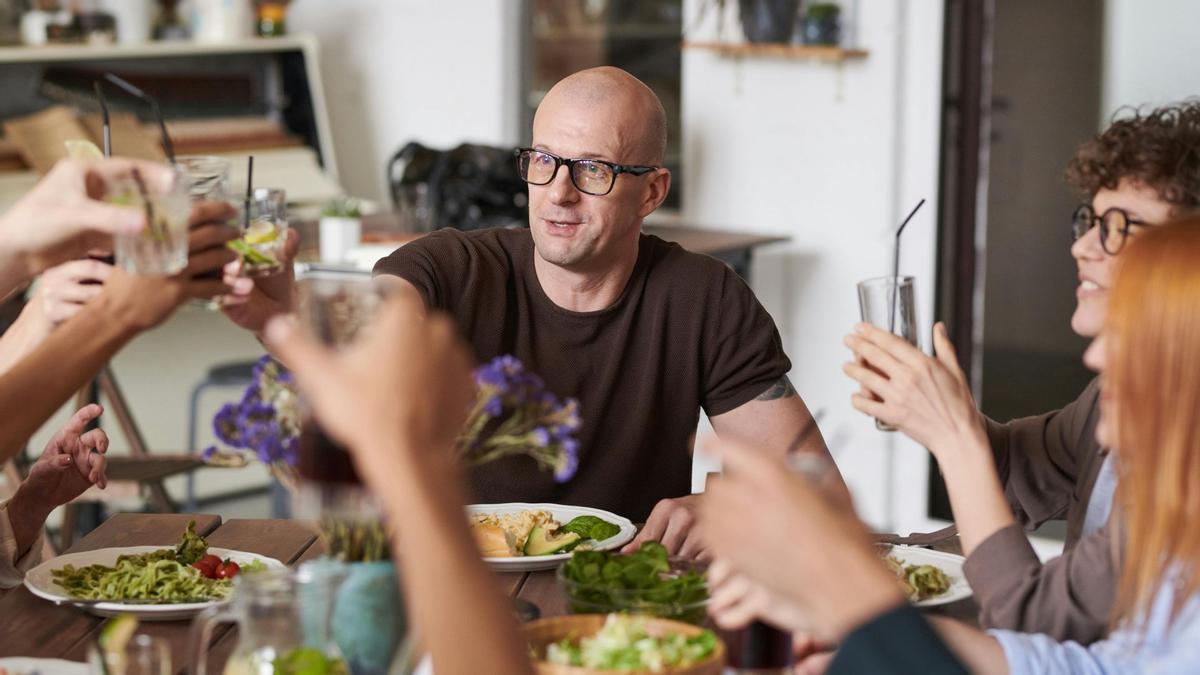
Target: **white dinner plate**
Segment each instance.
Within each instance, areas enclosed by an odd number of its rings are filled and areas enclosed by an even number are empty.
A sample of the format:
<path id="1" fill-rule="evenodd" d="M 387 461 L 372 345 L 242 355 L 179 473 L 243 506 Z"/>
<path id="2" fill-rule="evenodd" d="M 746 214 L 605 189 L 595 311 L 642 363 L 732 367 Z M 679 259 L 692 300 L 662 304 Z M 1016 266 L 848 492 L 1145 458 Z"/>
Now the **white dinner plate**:
<path id="1" fill-rule="evenodd" d="M 972 596 L 972 591 L 963 572 L 963 565 L 965 560 L 962 556 L 950 553 L 935 551 L 926 548 L 906 546 L 893 546 L 888 554 L 910 565 L 932 564 L 940 568 L 950 578 L 950 588 L 944 594 L 914 603 L 918 607 L 931 607 L 949 604 Z"/>
<path id="2" fill-rule="evenodd" d="M 503 504 L 475 504 L 466 507 L 468 514 L 494 514 L 499 515 L 515 513 L 527 510 L 544 511 L 549 512 L 557 522 L 565 524 L 576 517 L 586 515 L 595 516 L 620 527 L 618 534 L 599 542 L 592 542 L 591 550 L 610 550 L 618 548 L 632 540 L 636 533 L 636 527 L 628 519 L 603 510 L 586 507 L 549 504 L 505 503 Z M 508 572 L 533 571 L 553 569 L 571 557 L 571 553 L 540 556 L 520 556 L 508 558 L 484 557 L 483 559 L 493 570 Z"/>
<path id="3" fill-rule="evenodd" d="M 90 675 L 90 670 L 88 664 L 81 662 L 50 658 L 14 657 L 0 658 L 0 670 L 5 670 L 10 675 L 29 675 L 36 673 L 43 675 Z"/>
<path id="4" fill-rule="evenodd" d="M 80 567 L 96 564 L 113 566 L 120 555 L 140 554 L 173 547 L 169 546 L 135 546 L 119 548 L 106 548 L 61 555 L 46 561 L 27 572 L 24 578 L 24 584 L 34 595 L 53 602 L 68 602 L 72 599 L 65 589 L 53 579 L 51 572 L 69 564 Z M 111 603 L 84 604 L 79 606 L 96 615 L 108 617 L 124 614 L 132 614 L 142 621 L 160 621 L 188 619 L 203 609 L 229 601 L 227 599 L 196 603 L 170 604 L 133 604 Z M 228 558 L 242 565 L 254 561 L 262 562 L 270 569 L 283 569 L 285 565 L 276 559 L 252 553 L 213 547 L 209 547 L 208 552 L 223 559 Z"/>

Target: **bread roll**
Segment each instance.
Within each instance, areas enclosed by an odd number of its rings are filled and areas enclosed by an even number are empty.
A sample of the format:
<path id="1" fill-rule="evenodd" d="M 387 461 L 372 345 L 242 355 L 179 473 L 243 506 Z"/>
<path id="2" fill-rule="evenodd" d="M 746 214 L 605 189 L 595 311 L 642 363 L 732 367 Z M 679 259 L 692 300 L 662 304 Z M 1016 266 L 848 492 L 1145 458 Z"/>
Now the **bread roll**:
<path id="1" fill-rule="evenodd" d="M 498 525 L 476 524 L 473 528 L 477 543 L 484 557 L 513 557 L 517 554 L 512 536 Z"/>

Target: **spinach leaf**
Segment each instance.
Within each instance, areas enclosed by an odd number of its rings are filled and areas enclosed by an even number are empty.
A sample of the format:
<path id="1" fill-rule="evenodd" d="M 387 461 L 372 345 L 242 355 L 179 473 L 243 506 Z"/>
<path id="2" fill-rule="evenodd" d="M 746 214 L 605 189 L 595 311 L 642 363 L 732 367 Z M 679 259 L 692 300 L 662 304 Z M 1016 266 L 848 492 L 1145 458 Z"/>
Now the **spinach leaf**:
<path id="1" fill-rule="evenodd" d="M 561 531 L 578 533 L 582 538 L 602 541 L 616 535 L 620 532 L 620 527 L 595 516 L 585 515 L 574 518 L 562 527 Z"/>
<path id="2" fill-rule="evenodd" d="M 562 576 L 568 581 L 567 588 L 573 610 L 578 613 L 595 612 L 603 613 L 624 611 L 649 614 L 699 623 L 704 619 L 703 603 L 708 597 L 707 586 L 703 574 L 695 570 L 673 570 L 665 548 L 656 542 L 645 542 L 637 552 L 625 555 L 604 551 L 576 551 L 563 567 Z"/>

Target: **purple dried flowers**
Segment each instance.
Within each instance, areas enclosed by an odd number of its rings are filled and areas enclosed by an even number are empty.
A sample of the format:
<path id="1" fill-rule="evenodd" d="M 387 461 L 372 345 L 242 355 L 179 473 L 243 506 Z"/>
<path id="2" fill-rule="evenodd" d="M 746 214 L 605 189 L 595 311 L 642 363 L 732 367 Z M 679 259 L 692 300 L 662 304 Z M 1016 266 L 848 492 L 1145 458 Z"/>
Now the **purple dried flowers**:
<path id="1" fill-rule="evenodd" d="M 240 401 L 223 405 L 213 419 L 214 434 L 222 443 L 234 449 L 253 454 L 261 462 L 271 465 L 294 466 L 297 461 L 296 451 L 300 427 L 298 399 L 291 374 L 269 356 L 264 356 L 257 361 L 253 369 L 251 382 L 244 392 Z M 207 462 L 218 450 L 214 447 L 205 450 L 202 456 Z"/>
<path id="2" fill-rule="evenodd" d="M 542 379 L 526 370 L 522 362 L 511 355 L 499 356 L 475 371 L 478 397 L 457 445 L 465 465 L 480 465 L 506 456 L 529 455 L 544 469 L 553 471 L 556 481 L 566 482 L 574 476 L 579 464 L 579 445 L 574 436 L 581 426 L 577 401 L 573 399 L 560 400 L 546 389 Z M 213 419 L 213 431 L 223 444 L 279 469 L 296 466 L 300 425 L 299 401 L 292 375 L 269 356 L 264 356 L 255 364 L 252 381 L 238 403 L 224 404 Z M 202 456 L 208 462 L 218 450 L 208 447 Z"/>
<path id="3" fill-rule="evenodd" d="M 503 355 L 475 370 L 475 382 L 480 391 L 458 443 L 464 462 L 469 465 L 478 465 L 508 456 L 529 455 L 543 468 L 554 471 L 556 481 L 565 482 L 571 479 L 578 467 L 578 443 L 574 436 L 581 425 L 577 401 L 573 399 L 560 400 L 553 393 L 546 390 L 543 380 L 526 369 L 520 360 L 510 355 Z"/>

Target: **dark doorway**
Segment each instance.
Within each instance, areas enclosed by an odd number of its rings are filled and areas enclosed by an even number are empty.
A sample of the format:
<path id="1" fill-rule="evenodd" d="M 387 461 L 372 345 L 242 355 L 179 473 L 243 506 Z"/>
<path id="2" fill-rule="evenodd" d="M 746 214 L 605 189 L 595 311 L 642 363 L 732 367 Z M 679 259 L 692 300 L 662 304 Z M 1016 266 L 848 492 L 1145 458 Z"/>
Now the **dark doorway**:
<path id="1" fill-rule="evenodd" d="M 1092 377 L 1080 361 L 1086 342 L 1071 332 L 1068 321 L 1074 308 L 1075 268 L 1070 257 L 1070 215 L 1078 199 L 1063 182 L 1063 171 L 1076 146 L 1096 132 L 1100 118 L 1103 40 L 1103 3 L 1087 0 L 1061 0 L 1049 3 L 1038 0 L 950 0 L 947 4 L 944 92 L 942 190 L 939 245 L 938 315 L 946 321 L 984 413 L 999 421 L 1052 410 L 1074 399 Z M 930 516 L 949 519 L 951 510 L 935 466 L 931 468 Z"/>

